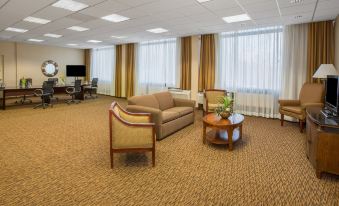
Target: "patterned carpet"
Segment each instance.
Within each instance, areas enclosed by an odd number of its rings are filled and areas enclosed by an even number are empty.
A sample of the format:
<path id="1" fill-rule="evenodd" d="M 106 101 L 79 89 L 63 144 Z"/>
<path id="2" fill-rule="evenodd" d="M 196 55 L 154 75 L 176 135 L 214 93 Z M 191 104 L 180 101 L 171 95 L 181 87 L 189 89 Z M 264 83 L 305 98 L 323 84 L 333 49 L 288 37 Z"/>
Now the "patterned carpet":
<path id="1" fill-rule="evenodd" d="M 108 107 L 114 98 L 102 97 L 96 100 L 89 100 L 76 105 L 57 104 L 54 108 L 34 110 L 30 107 L 12 107 L 5 111 L 0 111 L 0 205 L 339 205 L 339 176 L 325 174 L 321 180 L 317 179 L 313 168 L 306 158 L 304 144 L 305 134 L 300 134 L 296 123 L 287 123 L 282 129 L 278 120 L 252 117 L 246 117 L 243 130 L 244 134 L 243 140 L 237 143 L 231 152 L 220 146 L 202 144 L 202 130 L 201 111 L 197 112 L 195 123 L 157 143 L 156 154 L 156 167 L 151 168 L 151 154 L 127 154 L 115 155 L 115 170 L 110 170 L 109 158 Z M 124 105 L 125 100 L 118 100 Z"/>

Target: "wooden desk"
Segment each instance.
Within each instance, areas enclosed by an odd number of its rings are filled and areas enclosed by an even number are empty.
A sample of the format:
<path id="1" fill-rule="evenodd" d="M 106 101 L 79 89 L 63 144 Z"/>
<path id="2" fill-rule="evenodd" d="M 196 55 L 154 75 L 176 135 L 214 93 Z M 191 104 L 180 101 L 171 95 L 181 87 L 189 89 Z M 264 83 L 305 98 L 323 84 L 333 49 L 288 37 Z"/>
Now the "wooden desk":
<path id="1" fill-rule="evenodd" d="M 331 173 L 339 175 L 339 117 L 327 118 L 321 113 L 321 108 L 317 107 L 311 107 L 307 109 L 306 130 L 307 137 L 306 140 L 306 153 L 307 157 L 313 166 L 316 170 L 316 177 L 321 178 L 321 173 L 326 172 Z"/>
<path id="2" fill-rule="evenodd" d="M 2 104 L 2 109 L 5 110 L 6 108 L 6 98 L 10 97 L 14 97 L 27 95 L 34 95 L 34 91 L 37 89 L 42 89 L 42 87 L 40 86 L 33 86 L 30 88 L 26 88 L 12 87 L 0 88 L 0 92 L 2 92 L 2 97 L 0 96 Z M 66 88 L 74 86 L 72 85 L 66 85 L 64 86 L 57 86 L 53 87 L 54 91 L 54 94 L 66 94 Z M 80 94 L 77 98 L 78 99 L 83 100 L 85 99 L 84 96 L 85 91 L 84 87 L 88 85 L 82 85 L 81 93 Z"/>

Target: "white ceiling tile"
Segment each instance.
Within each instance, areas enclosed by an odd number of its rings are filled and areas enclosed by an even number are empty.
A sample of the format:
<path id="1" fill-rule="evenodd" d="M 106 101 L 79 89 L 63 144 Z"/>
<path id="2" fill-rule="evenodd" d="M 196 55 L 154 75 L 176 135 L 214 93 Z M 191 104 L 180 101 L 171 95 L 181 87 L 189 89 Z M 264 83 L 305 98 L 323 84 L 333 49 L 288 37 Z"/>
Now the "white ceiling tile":
<path id="1" fill-rule="evenodd" d="M 106 0 L 108 1 L 105 1 L 92 7 L 90 7 L 80 11 L 80 13 L 93 16 L 96 17 L 100 17 L 115 13 L 117 13 L 117 12 L 131 8 L 129 5 L 115 1 L 111 0 Z"/>
<path id="2" fill-rule="evenodd" d="M 33 14 L 35 15 L 32 16 L 45 19 L 52 20 L 52 21 L 66 16 L 71 14 L 74 12 L 67 10 L 63 9 L 59 9 L 51 6 L 49 6 L 45 8 Z"/>
<path id="3" fill-rule="evenodd" d="M 204 2 L 206 3 L 201 3 L 201 5 L 211 10 L 218 10 L 222 9 L 238 7 L 239 6 L 236 2 L 235 0 L 211 0 L 213 1 Z"/>

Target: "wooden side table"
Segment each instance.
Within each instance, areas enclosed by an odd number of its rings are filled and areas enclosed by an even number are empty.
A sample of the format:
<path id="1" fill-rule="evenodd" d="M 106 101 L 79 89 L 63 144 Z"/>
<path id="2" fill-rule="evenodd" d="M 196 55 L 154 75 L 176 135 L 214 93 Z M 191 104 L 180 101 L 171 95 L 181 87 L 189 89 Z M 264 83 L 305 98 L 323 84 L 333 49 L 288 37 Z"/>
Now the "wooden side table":
<path id="1" fill-rule="evenodd" d="M 240 114 L 234 114 L 230 116 L 226 121 L 226 119 L 222 119 L 221 117 L 214 113 L 210 113 L 203 117 L 203 142 L 205 145 L 207 141 L 212 143 L 215 144 L 223 144 L 228 145 L 230 151 L 232 151 L 233 147 L 233 143 L 237 141 L 242 138 L 242 124 L 244 120 L 244 116 Z M 207 132 L 206 128 L 208 127 L 213 129 L 212 130 L 208 132 Z"/>

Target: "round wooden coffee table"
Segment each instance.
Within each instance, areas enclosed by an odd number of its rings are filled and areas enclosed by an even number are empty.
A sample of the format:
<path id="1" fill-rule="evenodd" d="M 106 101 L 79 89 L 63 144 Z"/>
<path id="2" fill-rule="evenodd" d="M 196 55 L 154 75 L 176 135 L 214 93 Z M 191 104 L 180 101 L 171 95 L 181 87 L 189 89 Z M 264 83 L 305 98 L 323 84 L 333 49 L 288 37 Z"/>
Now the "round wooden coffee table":
<path id="1" fill-rule="evenodd" d="M 210 113 L 203 117 L 203 142 L 205 145 L 207 140 L 208 141 L 214 144 L 225 144 L 229 146 L 229 148 L 230 152 L 233 148 L 233 143 L 237 141 L 242 138 L 242 124 L 244 120 L 244 116 L 243 115 L 234 113 L 227 119 L 222 119 L 221 117 L 214 113 Z M 206 129 L 208 127 L 213 129 L 207 132 Z"/>

